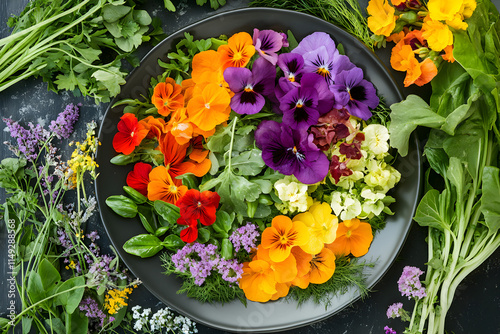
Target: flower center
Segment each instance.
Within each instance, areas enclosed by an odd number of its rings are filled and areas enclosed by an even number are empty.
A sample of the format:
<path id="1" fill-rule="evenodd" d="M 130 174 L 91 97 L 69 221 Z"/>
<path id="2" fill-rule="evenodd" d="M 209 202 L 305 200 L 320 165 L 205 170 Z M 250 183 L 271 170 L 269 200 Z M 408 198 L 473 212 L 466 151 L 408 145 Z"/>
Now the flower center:
<path id="1" fill-rule="evenodd" d="M 301 99 L 299 99 L 296 103 L 296 108 L 302 108 L 304 104 L 304 101 Z"/>
<path id="2" fill-rule="evenodd" d="M 236 61 L 241 60 L 243 57 L 241 53 L 242 52 L 238 52 L 233 55 L 233 60 Z"/>
<path id="3" fill-rule="evenodd" d="M 250 84 L 248 84 L 244 89 L 245 92 L 253 92 L 253 86 Z"/>
<path id="4" fill-rule="evenodd" d="M 351 230 L 348 230 L 346 233 L 346 237 L 349 238 L 350 238 L 352 233 Z"/>
<path id="5" fill-rule="evenodd" d="M 328 69 L 324 67 L 319 67 L 316 72 L 324 77 L 326 77 L 330 75 L 330 73 Z"/>
<path id="6" fill-rule="evenodd" d="M 202 205 L 202 204 L 199 200 L 197 203 L 197 207 L 201 207 Z"/>
<path id="7" fill-rule="evenodd" d="M 177 187 L 175 185 L 171 185 L 169 188 L 170 192 L 175 194 L 176 192 L 177 194 Z"/>
<path id="8" fill-rule="evenodd" d="M 292 73 L 291 72 L 288 76 L 288 80 L 291 82 L 295 82 L 295 75 Z"/>
<path id="9" fill-rule="evenodd" d="M 207 109 L 210 109 L 210 104 L 208 101 L 205 105 L 206 110 Z"/>
<path id="10" fill-rule="evenodd" d="M 280 239 L 280 243 L 283 244 L 287 244 L 288 242 L 288 238 L 285 236 L 281 236 Z"/>
<path id="11" fill-rule="evenodd" d="M 134 137 L 135 132 L 133 130 L 130 135 L 132 137 Z"/>

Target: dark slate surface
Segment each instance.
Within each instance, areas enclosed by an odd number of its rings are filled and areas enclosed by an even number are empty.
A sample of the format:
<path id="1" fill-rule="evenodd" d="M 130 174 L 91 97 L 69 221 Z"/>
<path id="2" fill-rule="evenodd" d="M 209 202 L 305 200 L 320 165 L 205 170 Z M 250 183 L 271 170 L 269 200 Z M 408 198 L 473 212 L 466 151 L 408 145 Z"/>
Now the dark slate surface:
<path id="1" fill-rule="evenodd" d="M 424 269 L 427 257 L 426 230 L 413 223 L 408 239 L 394 264 L 365 300 L 360 300 L 336 315 L 317 323 L 287 332 L 296 334 L 325 333 L 339 334 L 352 333 L 356 334 L 383 333 L 384 326 L 388 325 L 401 333 L 404 329 L 404 324 L 398 319 L 386 319 L 387 306 L 395 302 L 403 302 L 407 310 L 411 310 L 413 303 L 400 296 L 396 283 L 404 266 L 411 265 Z M 447 319 L 447 330 L 451 333 L 500 333 L 500 322 L 497 317 L 500 312 L 500 251 L 496 251 L 483 265 L 467 277 L 456 291 L 455 298 Z M 0 94 L 0 116 L 13 118 L 25 124 L 30 121 L 48 125 L 64 107 L 68 103 L 83 103 L 80 119 L 77 124 L 76 130 L 71 139 L 81 139 L 85 133 L 85 124 L 92 120 L 101 121 L 108 104 L 95 105 L 93 100 L 76 97 L 66 92 L 58 95 L 47 91 L 47 85 L 39 80 L 32 78 L 21 82 Z M 176 2 L 178 10 L 176 13 L 167 13 L 161 0 L 148 0 L 146 7 L 151 15 L 161 17 L 166 33 L 170 33 L 215 13 L 208 6 L 202 7 L 194 5 L 194 0 L 183 0 Z M 1 224 L 0 232 L 0 273 L 0 315 L 6 316 L 8 303 L 7 292 L 6 237 L 5 225 Z M 10 15 L 20 13 L 28 0 L 0 0 L 0 38 L 8 35 L 9 31 L 5 24 Z M 130 305 L 138 304 L 156 309 L 164 306 L 143 287 L 139 287 L 132 295 Z M 101 222 L 96 213 L 90 224 L 88 230 L 97 230 L 101 236 L 101 244 L 104 250 L 109 243 Z M 248 1 L 233 0 L 216 12 L 220 12 L 247 6 Z M 198 325 L 199 334 L 224 333 L 219 330 Z M 10 138 L 2 122 L 0 134 L 2 143 Z M 0 144 L 0 155 L 2 159 L 10 155 L 5 146 Z M 378 52 L 382 60 L 388 62 L 389 49 Z M 405 94 L 415 92 L 425 96 L 428 92 L 424 90 L 404 90 Z M 151 48 L 142 46 L 139 53 L 141 57 Z M 64 153 L 68 158 L 70 151 L 64 141 Z M 395 73 L 398 82 L 402 82 L 402 74 Z M 93 185 L 88 185 L 88 193 L 94 191 Z M 3 202 L 5 194 L 0 192 L 0 202 Z M 500 0 L 494 0 L 495 5 L 500 8 Z M 367 1 L 361 0 L 362 7 L 366 7 Z"/>

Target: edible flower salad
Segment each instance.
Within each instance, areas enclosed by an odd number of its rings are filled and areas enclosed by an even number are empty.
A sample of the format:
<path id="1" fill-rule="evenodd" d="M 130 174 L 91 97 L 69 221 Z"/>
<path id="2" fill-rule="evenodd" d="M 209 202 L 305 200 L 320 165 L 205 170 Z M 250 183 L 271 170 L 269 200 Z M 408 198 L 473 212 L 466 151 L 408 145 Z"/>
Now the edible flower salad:
<path id="1" fill-rule="evenodd" d="M 365 79 L 363 70 L 354 65 L 328 33 L 315 32 L 297 42 L 292 33 L 254 29 L 253 35 L 243 31 L 228 37 L 195 40 L 188 34 L 168 56 L 171 62 L 158 61 L 166 72 L 151 80 L 149 95 L 140 100 L 125 99 L 114 105 L 125 105 L 112 144 L 118 155 L 110 161 L 116 165 L 133 165 L 124 183 L 125 195 L 111 195 L 105 202 L 118 214 L 129 219 L 138 216 L 147 233 L 134 236 L 123 245 L 124 251 L 144 258 L 160 254 L 166 274 L 180 276 L 183 282 L 180 291 L 203 302 L 225 302 L 235 299 L 265 302 L 290 295 L 300 301 L 312 297 L 319 301 L 324 292 L 338 293 L 353 283 L 363 288 L 363 267 L 369 264 L 355 260 L 367 253 L 376 231 L 384 227 L 384 216 L 393 214 L 389 207 L 394 200 L 388 193 L 400 181 L 400 173 L 393 167 L 385 121 L 388 111 L 381 102 L 372 83 Z M 315 289 L 320 285 L 327 290 Z"/>

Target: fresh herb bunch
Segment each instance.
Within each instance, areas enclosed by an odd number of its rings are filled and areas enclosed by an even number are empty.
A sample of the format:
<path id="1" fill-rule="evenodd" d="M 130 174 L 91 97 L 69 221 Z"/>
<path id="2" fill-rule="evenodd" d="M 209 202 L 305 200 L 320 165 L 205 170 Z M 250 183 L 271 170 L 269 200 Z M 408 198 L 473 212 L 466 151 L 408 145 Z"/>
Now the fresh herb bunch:
<path id="1" fill-rule="evenodd" d="M 42 77 L 48 84 L 48 88 L 53 91 L 68 90 L 74 93 L 93 97 L 96 103 L 107 102 L 119 93 L 121 84 L 124 84 L 127 73 L 122 66 L 121 60 L 125 58 L 134 65 L 138 65 L 138 60 L 131 54 L 144 41 L 149 41 L 164 37 L 158 20 L 152 20 L 146 11 L 136 9 L 134 1 L 114 0 L 59 0 L 53 1 L 35 0 L 30 2 L 21 14 L 9 19 L 8 25 L 13 29 L 11 35 L 0 40 L 0 92 L 18 82 L 31 76 Z"/>
<path id="2" fill-rule="evenodd" d="M 392 145 L 404 156 L 407 152 L 409 135 L 420 125 L 431 129 L 424 151 L 430 166 L 429 173 L 439 179 L 439 187 L 434 188 L 431 177 L 426 182 L 427 191 L 420 202 L 414 218 L 420 225 L 428 227 L 428 262 L 425 281 L 428 295 L 416 302 L 409 327 L 405 333 L 422 333 L 426 329 L 428 333 L 444 333 L 446 316 L 457 288 L 464 278 L 483 263 L 500 245 L 500 173 L 498 155 L 500 140 L 500 108 L 498 86 L 500 69 L 499 54 L 500 15 L 494 5 L 488 0 L 478 1 L 474 13 L 466 22 L 468 26 L 467 30 L 455 30 L 453 55 L 456 61 L 452 63 L 444 63 L 438 74 L 432 81 L 432 94 L 429 105 L 418 96 L 411 95 L 404 101 L 391 107 L 392 111 L 390 129 Z"/>
<path id="3" fill-rule="evenodd" d="M 249 6 L 260 7 L 258 6 L 286 9 L 302 12 L 318 17 L 341 27 L 364 43 L 369 49 L 374 50 L 374 43 L 367 25 L 366 19 L 362 12 L 359 1 L 355 0 L 279 0 L 253 0 Z"/>
<path id="4" fill-rule="evenodd" d="M 49 127 L 50 131 L 29 122 L 28 129 L 9 119 L 4 119 L 12 138 L 16 139 L 17 145 L 5 142 L 17 157 L 5 158 L 0 162 L 0 187 L 6 190 L 7 198 L 0 208 L 11 241 L 8 261 L 11 284 L 18 288 L 9 294 L 11 302 L 18 296 L 21 306 L 17 313 L 10 312 L 6 318 L 0 318 L 0 329 L 4 334 L 22 326 L 24 333 L 34 329 L 38 333 L 61 332 L 85 334 L 98 328 L 112 329 L 118 325 L 125 314 L 127 308 L 120 308 L 125 302 L 127 295 L 135 284 L 120 267 L 118 256 L 102 255 L 96 242 L 99 237 L 95 231 L 84 235 L 85 224 L 96 209 L 96 198 L 86 196 L 84 189 L 84 179 L 96 177 L 94 156 L 97 145 L 95 137 L 96 122 L 89 123 L 85 140 L 75 144 L 76 148 L 69 161 L 62 160 L 54 143 L 55 138 L 68 139 L 79 116 L 79 107 L 70 104 Z M 77 205 L 65 205 L 63 200 L 67 192 L 77 189 Z"/>
<path id="5" fill-rule="evenodd" d="M 219 8 L 220 6 L 224 6 L 226 4 L 226 0 L 210 0 L 210 4 L 211 8 L 215 10 Z M 175 12 L 176 10 L 175 6 L 171 0 L 164 0 L 164 7 L 168 10 L 172 12 Z M 196 0 L 196 4 L 200 6 L 202 6 L 208 2 L 208 0 Z"/>

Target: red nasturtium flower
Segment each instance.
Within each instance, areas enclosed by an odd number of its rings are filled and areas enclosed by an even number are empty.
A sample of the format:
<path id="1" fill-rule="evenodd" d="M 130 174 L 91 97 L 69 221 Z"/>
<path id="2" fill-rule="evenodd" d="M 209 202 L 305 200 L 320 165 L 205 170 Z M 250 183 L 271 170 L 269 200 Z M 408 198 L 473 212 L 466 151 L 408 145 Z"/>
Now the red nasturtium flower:
<path id="1" fill-rule="evenodd" d="M 145 196 L 147 196 L 147 188 L 150 180 L 149 178 L 149 174 L 152 170 L 152 166 L 146 163 L 139 162 L 134 165 L 134 169 L 128 173 L 126 180 L 127 185 L 132 188 L 136 190 Z"/>
<path id="2" fill-rule="evenodd" d="M 117 126 L 119 132 L 115 134 L 112 144 L 114 149 L 118 152 L 127 155 L 133 152 L 133 151 L 141 142 L 145 138 L 149 131 L 149 130 L 145 128 L 143 124 L 139 123 L 139 122 L 135 115 L 131 113 L 126 113 L 121 117 L 119 122 Z"/>
<path id="3" fill-rule="evenodd" d="M 190 222 L 199 220 L 202 225 L 208 226 L 213 224 L 216 219 L 216 210 L 220 201 L 220 196 L 215 192 L 207 191 L 201 192 L 195 189 L 190 189 L 178 200 L 176 204 L 180 209 L 181 220 L 182 218 Z"/>

